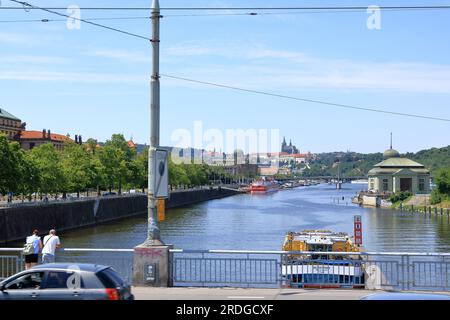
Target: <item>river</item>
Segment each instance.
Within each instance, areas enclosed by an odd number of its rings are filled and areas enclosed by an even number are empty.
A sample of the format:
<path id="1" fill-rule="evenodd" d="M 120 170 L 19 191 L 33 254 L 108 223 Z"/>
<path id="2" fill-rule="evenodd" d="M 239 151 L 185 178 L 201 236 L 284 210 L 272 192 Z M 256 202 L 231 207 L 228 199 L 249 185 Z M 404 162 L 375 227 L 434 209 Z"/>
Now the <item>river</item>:
<path id="1" fill-rule="evenodd" d="M 399 252 L 450 252 L 450 217 L 446 215 L 428 215 L 371 208 L 362 208 L 351 203 L 351 198 L 366 185 L 344 184 L 342 190 L 336 190 L 333 185 L 322 184 L 316 186 L 295 188 L 265 195 L 256 195 L 244 194 L 194 205 L 188 207 L 170 210 L 166 213 L 166 221 L 161 223 L 161 239 L 168 244 L 173 244 L 175 248 L 190 249 L 276 250 L 280 250 L 285 234 L 289 231 L 300 231 L 306 229 L 327 229 L 353 233 L 353 216 L 362 215 L 364 248 L 368 251 Z M 132 248 L 145 240 L 147 229 L 146 217 L 136 217 L 95 227 L 67 232 L 60 236 L 65 247 L 76 248 Z"/>

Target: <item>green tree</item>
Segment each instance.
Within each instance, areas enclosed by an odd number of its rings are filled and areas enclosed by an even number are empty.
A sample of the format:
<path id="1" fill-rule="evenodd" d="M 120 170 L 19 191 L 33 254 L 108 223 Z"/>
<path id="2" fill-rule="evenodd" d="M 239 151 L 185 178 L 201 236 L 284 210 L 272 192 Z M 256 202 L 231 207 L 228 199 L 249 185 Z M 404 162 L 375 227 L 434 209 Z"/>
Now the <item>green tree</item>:
<path id="1" fill-rule="evenodd" d="M 91 154 L 95 155 L 97 150 L 97 146 L 98 144 L 97 140 L 91 138 L 87 140 L 85 144 L 87 149 Z"/>
<path id="2" fill-rule="evenodd" d="M 119 194 L 121 194 L 123 186 L 133 180 L 132 168 L 133 166 L 132 162 L 136 155 L 136 151 L 128 146 L 128 144 L 122 134 L 114 134 L 111 139 L 106 142 L 104 147 L 99 150 L 99 158 L 104 168 L 104 172 L 105 182 L 110 191 L 115 187 L 119 189 Z"/>
<path id="3" fill-rule="evenodd" d="M 435 176 L 435 180 L 437 187 L 437 189 L 441 194 L 450 196 L 450 168 L 444 168 L 446 169 L 442 169 L 438 170 Z"/>
<path id="4" fill-rule="evenodd" d="M 95 173 L 93 172 L 93 168 L 91 164 L 91 157 L 84 146 L 71 142 L 65 144 L 64 149 L 61 155 L 62 160 L 61 164 L 65 175 L 67 179 L 67 187 L 68 191 L 77 193 L 77 197 L 79 197 L 81 191 L 85 191 L 90 186 Z"/>
<path id="5" fill-rule="evenodd" d="M 187 185 L 191 184 L 190 180 L 187 174 L 182 165 L 176 164 L 172 161 L 171 157 L 169 157 L 169 184 L 173 187 L 177 187 L 183 185 Z"/>
<path id="6" fill-rule="evenodd" d="M 431 198 L 431 203 L 434 204 L 438 204 L 444 201 L 446 201 L 450 199 L 450 168 L 445 168 L 437 171 L 435 175 L 436 188 L 432 191 Z"/>
<path id="7" fill-rule="evenodd" d="M 140 188 L 143 192 L 148 185 L 148 175 L 149 149 L 147 146 L 141 153 L 137 155 L 135 159 L 132 161 L 131 172 L 132 177 L 131 182 L 132 186 Z"/>
<path id="8" fill-rule="evenodd" d="M 10 142 L 4 134 L 0 134 L 0 193 L 4 195 L 8 192 L 17 192 L 19 188 L 21 172 L 20 171 L 20 161 L 19 156 L 20 147 L 17 142 Z"/>
<path id="9" fill-rule="evenodd" d="M 56 194 L 60 192 L 65 193 L 67 190 L 67 182 L 61 162 L 60 152 L 59 154 L 51 143 L 46 143 L 32 149 L 31 154 L 31 159 L 36 166 L 40 173 L 39 190 L 40 194 Z"/>
<path id="10" fill-rule="evenodd" d="M 28 198 L 31 202 L 32 194 L 39 189 L 41 178 L 41 174 L 37 166 L 34 162 L 31 156 L 31 153 L 20 150 L 19 155 L 20 153 L 20 160 L 19 162 L 20 172 L 19 186 L 18 191 L 23 195 L 22 200 L 26 195 Z"/>

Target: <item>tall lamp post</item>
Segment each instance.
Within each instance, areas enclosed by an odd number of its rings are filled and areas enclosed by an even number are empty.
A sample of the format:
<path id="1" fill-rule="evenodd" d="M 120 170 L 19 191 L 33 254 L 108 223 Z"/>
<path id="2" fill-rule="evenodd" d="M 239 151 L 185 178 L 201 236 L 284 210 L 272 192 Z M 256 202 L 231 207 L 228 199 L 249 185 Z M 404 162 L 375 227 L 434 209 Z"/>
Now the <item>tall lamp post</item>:
<path id="1" fill-rule="evenodd" d="M 133 285 L 138 286 L 166 287 L 171 286 L 170 263 L 170 250 L 172 246 L 164 244 L 160 238 L 160 232 L 158 220 L 158 199 L 166 198 L 168 193 L 167 186 L 167 151 L 159 149 L 160 117 L 159 46 L 160 40 L 159 35 L 160 9 L 158 0 L 153 0 L 152 7 L 152 36 L 151 40 L 153 53 L 153 57 L 151 83 L 151 111 L 149 160 L 148 193 L 148 232 L 146 241 L 142 244 L 134 247 L 133 278 Z"/>
<path id="2" fill-rule="evenodd" d="M 151 17 L 152 23 L 152 36 L 151 40 L 153 61 L 152 65 L 151 86 L 150 139 L 148 181 L 148 228 L 147 243 L 154 245 L 161 245 L 163 244 L 160 238 L 160 233 L 157 210 L 156 187 L 156 182 L 154 169 L 156 160 L 155 155 L 160 143 L 160 85 L 159 64 L 160 42 L 160 13 L 159 0 L 153 0 L 152 7 L 152 13 Z"/>

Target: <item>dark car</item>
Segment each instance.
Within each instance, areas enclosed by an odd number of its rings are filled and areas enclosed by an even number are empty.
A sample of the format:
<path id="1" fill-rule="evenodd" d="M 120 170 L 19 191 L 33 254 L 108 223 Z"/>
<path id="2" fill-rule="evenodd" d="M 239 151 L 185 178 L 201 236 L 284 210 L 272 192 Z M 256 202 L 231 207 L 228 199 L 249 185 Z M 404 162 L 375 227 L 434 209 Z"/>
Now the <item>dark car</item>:
<path id="1" fill-rule="evenodd" d="M 441 294 L 423 293 L 404 293 L 398 292 L 396 293 L 382 293 L 370 295 L 362 298 L 361 300 L 378 301 L 387 301 L 392 300 L 396 301 L 407 300 L 450 300 L 450 295 Z"/>
<path id="2" fill-rule="evenodd" d="M 0 283 L 0 300 L 135 300 L 131 292 L 131 288 L 120 276 L 112 267 L 98 265 L 86 264 L 55 263 L 55 264 L 40 265 L 26 271 L 21 272 L 5 280 Z"/>

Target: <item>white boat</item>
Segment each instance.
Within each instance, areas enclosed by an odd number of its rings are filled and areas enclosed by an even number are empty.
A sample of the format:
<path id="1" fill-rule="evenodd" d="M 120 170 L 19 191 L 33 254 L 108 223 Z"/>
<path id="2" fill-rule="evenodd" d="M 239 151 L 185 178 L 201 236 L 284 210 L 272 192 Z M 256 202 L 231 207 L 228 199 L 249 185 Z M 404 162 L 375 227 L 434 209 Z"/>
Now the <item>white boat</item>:
<path id="1" fill-rule="evenodd" d="M 354 180 L 350 182 L 353 184 L 368 184 L 368 180 L 366 179 L 357 179 L 359 180 Z"/>

